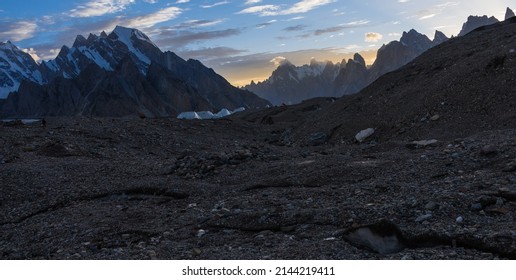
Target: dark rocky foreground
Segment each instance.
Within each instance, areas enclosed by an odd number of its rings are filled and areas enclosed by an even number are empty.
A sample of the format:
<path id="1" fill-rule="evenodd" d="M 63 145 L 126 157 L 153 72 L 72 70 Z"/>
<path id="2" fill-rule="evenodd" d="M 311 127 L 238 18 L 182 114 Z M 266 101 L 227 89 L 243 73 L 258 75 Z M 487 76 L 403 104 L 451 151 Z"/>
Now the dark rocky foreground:
<path id="1" fill-rule="evenodd" d="M 90 118 L 46 119 L 46 125 L 4 124 L 0 127 L 0 258 L 5 259 L 480 259 L 516 258 L 516 128 L 473 133 L 460 138 L 436 137 L 437 143 L 425 146 L 398 137 L 374 139 L 358 144 L 351 140 L 327 144 L 314 134 L 304 145 L 290 138 L 288 122 L 270 121 L 262 112 L 220 121 L 180 121 L 173 119 L 126 119 Z M 305 108 L 320 108 L 314 104 Z M 435 125 L 430 119 L 425 125 Z"/>

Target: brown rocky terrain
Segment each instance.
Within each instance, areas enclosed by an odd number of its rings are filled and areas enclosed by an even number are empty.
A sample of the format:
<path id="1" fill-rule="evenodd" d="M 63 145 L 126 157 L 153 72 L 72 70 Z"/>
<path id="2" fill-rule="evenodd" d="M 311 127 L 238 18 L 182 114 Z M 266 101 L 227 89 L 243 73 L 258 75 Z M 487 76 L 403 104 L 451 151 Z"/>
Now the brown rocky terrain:
<path id="1" fill-rule="evenodd" d="M 203 121 L 180 121 L 175 119 L 99 118 L 48 118 L 43 124 L 3 123 L 0 127 L 0 254 L 2 259 L 516 259 L 516 185 L 515 52 L 516 23 L 507 21 L 449 41 L 427 52 L 404 68 L 386 75 L 357 95 L 338 99 L 316 99 L 294 106 L 237 114 L 227 119 Z M 356 133 L 367 128 L 375 128 L 374 134 L 360 143 L 354 140 Z"/>

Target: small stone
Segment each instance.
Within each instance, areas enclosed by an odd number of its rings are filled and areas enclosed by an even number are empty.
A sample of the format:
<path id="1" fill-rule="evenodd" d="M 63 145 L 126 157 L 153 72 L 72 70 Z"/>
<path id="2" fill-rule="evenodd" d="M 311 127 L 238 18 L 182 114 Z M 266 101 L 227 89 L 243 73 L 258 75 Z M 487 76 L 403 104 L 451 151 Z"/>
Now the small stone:
<path id="1" fill-rule="evenodd" d="M 462 153 L 458 152 L 454 152 L 456 153 L 452 153 L 450 156 L 452 157 L 450 158 L 457 159 L 459 158 L 462 157 Z"/>
<path id="2" fill-rule="evenodd" d="M 157 255 L 157 253 L 153 250 L 149 250 L 147 253 L 148 256 L 152 259 L 156 259 Z"/>
<path id="3" fill-rule="evenodd" d="M 199 238 L 205 235 L 206 233 L 206 231 L 202 229 L 200 229 L 197 233 L 197 237 L 199 237 Z"/>
<path id="4" fill-rule="evenodd" d="M 432 121 L 436 121 L 440 119 L 440 115 L 437 114 L 433 116 L 429 119 Z"/>
<path id="5" fill-rule="evenodd" d="M 363 130 L 358 133 L 355 137 L 356 140 L 361 143 L 371 136 L 375 133 L 375 129 L 373 128 L 370 128 Z"/>
<path id="6" fill-rule="evenodd" d="M 512 172 L 516 171 L 516 161 L 514 161 L 509 163 L 505 166 L 507 167 L 502 170 L 505 172 Z"/>
<path id="7" fill-rule="evenodd" d="M 414 141 L 406 145 L 407 148 L 422 148 L 435 146 L 438 142 L 438 140 L 432 139 L 430 140 L 428 140 Z"/>
<path id="8" fill-rule="evenodd" d="M 315 146 L 323 145 L 328 139 L 328 137 L 326 133 L 320 132 L 319 132 L 311 134 L 308 138 L 308 141 L 310 145 Z"/>
<path id="9" fill-rule="evenodd" d="M 427 220 L 431 218 L 432 218 L 433 215 L 431 214 L 424 214 L 426 215 L 422 215 L 416 218 L 415 222 L 422 222 Z"/>
<path id="10" fill-rule="evenodd" d="M 436 209 L 438 205 L 434 202 L 429 202 L 425 205 L 425 209 L 430 210 L 434 210 Z"/>
<path id="11" fill-rule="evenodd" d="M 480 211 L 484 208 L 483 207 L 481 203 L 475 203 L 471 205 L 470 209 L 473 211 Z"/>
<path id="12" fill-rule="evenodd" d="M 456 218 L 456 222 L 459 223 L 463 223 L 464 222 L 464 218 L 461 216 L 460 216 Z"/>
<path id="13" fill-rule="evenodd" d="M 122 234 L 122 238 L 125 239 L 129 239 L 130 238 L 130 234 Z"/>
<path id="14" fill-rule="evenodd" d="M 201 249 L 198 248 L 194 248 L 192 251 L 193 255 L 196 256 L 202 255 L 200 254 L 202 253 Z"/>
<path id="15" fill-rule="evenodd" d="M 488 156 L 496 154 L 498 152 L 496 147 L 492 145 L 485 145 L 487 146 L 483 146 L 480 151 L 481 155 Z"/>

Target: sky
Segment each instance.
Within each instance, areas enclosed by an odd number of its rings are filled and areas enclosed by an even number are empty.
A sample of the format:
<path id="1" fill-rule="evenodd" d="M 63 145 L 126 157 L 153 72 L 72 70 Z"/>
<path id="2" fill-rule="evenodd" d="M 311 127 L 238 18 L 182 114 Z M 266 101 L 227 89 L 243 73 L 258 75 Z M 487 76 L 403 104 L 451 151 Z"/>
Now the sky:
<path id="1" fill-rule="evenodd" d="M 457 35 L 469 15 L 490 15 L 502 21 L 507 7 L 516 8 L 516 0 L 472 0 L 466 1 L 424 0 L 294 0 L 286 1 L 264 0 L 116 0 L 27 0 L 13 1 L 1 0 L 0 5 L 0 42 L 9 40 L 30 54 L 39 61 L 53 59 L 63 45 L 71 46 L 77 35 L 99 34 L 102 30 L 109 33 L 118 25 L 140 29 L 145 33 L 164 51 L 172 51 L 185 59 L 192 58 L 197 59 L 223 76 L 236 86 L 248 84 L 251 80 L 260 81 L 268 77 L 280 61 L 286 59 L 297 65 L 307 64 L 311 60 L 340 62 L 358 52 L 364 56 L 368 64 L 373 64 L 377 49 L 391 41 L 398 40 L 404 31 L 415 29 L 433 39 L 435 30 L 440 30 L 448 36 Z"/>

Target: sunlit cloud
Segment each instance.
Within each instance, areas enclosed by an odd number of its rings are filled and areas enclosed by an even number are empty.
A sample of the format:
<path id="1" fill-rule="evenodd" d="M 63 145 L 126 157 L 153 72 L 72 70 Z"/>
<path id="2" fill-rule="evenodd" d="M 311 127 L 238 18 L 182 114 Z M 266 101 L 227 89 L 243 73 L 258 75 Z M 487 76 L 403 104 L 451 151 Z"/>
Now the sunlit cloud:
<path id="1" fill-rule="evenodd" d="M 30 55 L 34 60 L 35 61 L 37 62 L 41 60 L 41 59 L 38 55 L 35 49 L 33 48 L 30 48 L 26 49 L 22 49 L 22 51 Z"/>
<path id="2" fill-rule="evenodd" d="M 269 61 L 275 65 L 275 66 L 279 66 L 282 65 L 287 62 L 287 59 L 285 57 L 281 56 L 278 56 L 274 58 Z"/>
<path id="3" fill-rule="evenodd" d="M 290 8 L 282 12 L 281 13 L 281 14 L 286 15 L 290 14 L 305 13 L 310 11 L 320 6 L 326 5 L 335 2 L 335 0 L 305 0 L 299 2 L 295 4 Z"/>
<path id="4" fill-rule="evenodd" d="M 115 13 L 122 11 L 128 6 L 134 3 L 136 0 L 94 0 L 89 2 L 84 5 L 81 5 L 76 8 L 71 10 L 69 15 L 72 17 L 80 17 L 80 18 L 101 16 L 103 15 Z"/>
<path id="5" fill-rule="evenodd" d="M 219 2 L 209 5 L 201 5 L 202 8 L 211 8 L 223 5 L 229 4 L 231 2 L 225 1 L 221 1 L 223 2 Z"/>
<path id="6" fill-rule="evenodd" d="M 280 7 L 276 5 L 261 5 L 259 6 L 255 6 L 244 9 L 237 13 L 238 14 L 258 14 L 262 16 L 273 15 Z"/>
<path id="7" fill-rule="evenodd" d="M 257 4 L 262 2 L 262 0 L 247 0 L 245 3 L 245 5 L 250 5 Z"/>
<path id="8" fill-rule="evenodd" d="M 365 33 L 365 42 L 375 43 L 379 41 L 383 38 L 383 35 L 379 33 L 373 32 L 367 32 L 369 33 Z"/>
<path id="9" fill-rule="evenodd" d="M 295 14 L 306 13 L 318 7 L 332 3 L 336 2 L 336 0 L 304 0 L 296 3 L 290 7 L 286 9 L 280 9 L 281 7 L 277 5 L 262 5 L 250 7 L 242 10 L 237 14 L 257 14 L 260 16 L 269 16 L 288 15 Z"/>
<path id="10" fill-rule="evenodd" d="M 429 19 L 434 17 L 437 15 L 435 14 L 430 14 L 423 16 L 418 19 L 422 20 Z"/>
<path id="11" fill-rule="evenodd" d="M 0 22 L 0 41 L 10 40 L 14 42 L 20 41 L 31 38 L 34 36 L 37 30 L 38 26 L 36 22 L 30 21 L 20 21 L 16 22 Z"/>
<path id="12" fill-rule="evenodd" d="M 124 24 L 131 27 L 140 28 L 146 28 L 151 27 L 159 23 L 164 22 L 171 20 L 175 18 L 182 13 L 182 9 L 175 7 L 167 7 L 169 8 L 162 9 L 157 12 L 143 16 L 136 17 L 128 20 L 124 22 Z"/>

